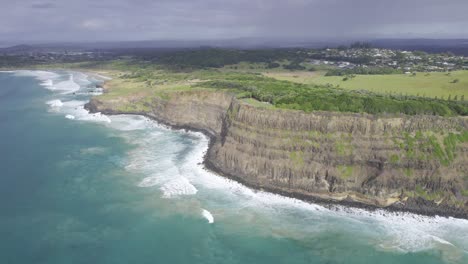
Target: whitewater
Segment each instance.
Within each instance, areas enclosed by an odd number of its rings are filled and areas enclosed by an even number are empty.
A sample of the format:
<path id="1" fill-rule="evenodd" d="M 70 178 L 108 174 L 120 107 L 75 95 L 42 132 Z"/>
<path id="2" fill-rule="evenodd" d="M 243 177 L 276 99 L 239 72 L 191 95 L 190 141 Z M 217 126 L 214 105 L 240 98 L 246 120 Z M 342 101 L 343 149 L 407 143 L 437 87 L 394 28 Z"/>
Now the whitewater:
<path id="1" fill-rule="evenodd" d="M 468 220 L 451 218 L 421 216 L 409 213 L 388 212 L 384 210 L 371 211 L 334 205 L 327 207 L 248 188 L 205 169 L 202 164 L 210 140 L 202 133 L 171 129 L 143 116 L 129 115 L 108 116 L 100 113 L 89 113 L 84 107 L 90 97 L 103 92 L 94 86 L 109 77 L 69 71 L 16 71 L 7 74 L 35 78 L 41 87 L 50 92 L 43 103 L 47 106 L 47 115 L 63 118 L 63 122 L 74 122 L 78 125 L 99 127 L 112 138 L 116 137 L 130 146 L 124 157 L 116 157 L 111 161 L 122 170 L 134 189 L 152 197 L 153 202 L 166 205 L 157 209 L 176 217 L 198 219 L 208 228 L 203 232 L 213 240 L 232 235 L 240 240 L 253 236 L 266 245 L 287 241 L 286 247 L 295 252 L 331 259 L 331 263 L 349 262 L 333 256 L 343 251 L 352 254 L 355 242 L 357 251 L 364 248 L 374 255 L 382 255 L 382 263 L 395 261 L 414 263 L 413 254 L 421 254 L 437 263 L 467 263 L 468 257 Z M 105 150 L 93 147 L 82 151 L 88 155 L 101 155 Z M 231 253 L 232 263 L 236 263 L 235 247 Z M 362 257 L 356 253 L 356 263 L 363 263 Z M 214 235 L 217 227 L 223 235 Z"/>

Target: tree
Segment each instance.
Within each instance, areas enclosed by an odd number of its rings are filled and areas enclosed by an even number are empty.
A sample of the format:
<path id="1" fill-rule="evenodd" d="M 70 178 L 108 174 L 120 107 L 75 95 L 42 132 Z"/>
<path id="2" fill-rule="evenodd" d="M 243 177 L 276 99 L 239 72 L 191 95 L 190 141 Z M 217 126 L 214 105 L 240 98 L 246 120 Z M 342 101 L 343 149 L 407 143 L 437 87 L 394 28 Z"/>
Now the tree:
<path id="1" fill-rule="evenodd" d="M 347 48 L 347 46 L 343 45 L 341 45 L 336 48 L 339 50 L 346 50 Z"/>
<path id="2" fill-rule="evenodd" d="M 397 51 L 394 57 L 394 60 L 398 61 L 400 63 L 405 61 L 406 59 L 406 55 L 403 53 L 399 51 Z"/>
<path id="3" fill-rule="evenodd" d="M 354 43 L 349 47 L 356 49 L 370 49 L 372 46 L 372 44 L 368 42 L 359 42 L 359 41 Z"/>
<path id="4" fill-rule="evenodd" d="M 423 51 L 413 51 L 412 53 L 416 56 L 423 56 L 427 55 L 427 53 Z"/>
<path id="5" fill-rule="evenodd" d="M 270 62 L 267 66 L 267 68 L 273 69 L 271 68 L 276 68 L 280 67 L 280 64 L 275 62 Z"/>

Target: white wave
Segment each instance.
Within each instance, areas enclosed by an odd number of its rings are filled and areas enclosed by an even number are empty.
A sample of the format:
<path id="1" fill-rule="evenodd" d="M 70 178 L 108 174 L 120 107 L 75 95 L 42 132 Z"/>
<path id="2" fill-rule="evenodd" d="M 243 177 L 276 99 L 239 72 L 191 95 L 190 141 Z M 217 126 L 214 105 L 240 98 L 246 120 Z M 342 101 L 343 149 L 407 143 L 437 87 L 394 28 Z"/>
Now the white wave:
<path id="1" fill-rule="evenodd" d="M 460 219 L 437 217 L 433 218 L 406 213 L 391 213 L 380 211 L 372 214 L 362 219 L 368 223 L 379 225 L 385 234 L 384 238 L 380 238 L 382 243 L 390 244 L 398 248 L 404 252 L 415 252 L 427 250 L 433 248 L 446 248 L 447 245 L 452 247 L 456 244 L 463 247 L 462 249 L 468 249 L 468 244 L 465 243 L 468 241 L 468 221 Z M 461 234 L 457 236 L 453 236 L 453 234 Z"/>
<path id="2" fill-rule="evenodd" d="M 54 91 L 60 91 L 65 94 L 73 93 L 79 90 L 81 86 L 79 85 L 87 85 L 91 83 L 88 79 L 86 74 L 78 72 L 68 72 L 68 80 L 60 80 L 62 75 L 54 72 L 35 70 L 22 70 L 18 71 L 14 71 L 17 76 L 29 76 L 34 77 L 38 80 L 42 82 L 39 84 L 47 89 Z"/>
<path id="3" fill-rule="evenodd" d="M 202 216 L 207 219 L 208 223 L 214 223 L 214 218 L 213 216 L 208 210 L 204 209 L 202 211 Z"/>
<path id="4" fill-rule="evenodd" d="M 218 204 L 240 217 L 256 219 L 261 215 L 270 221 L 272 229 L 287 228 L 290 235 L 306 237 L 308 235 L 326 231 L 331 225 L 338 230 L 359 237 L 366 236 L 377 249 L 404 252 L 416 252 L 431 249 L 437 249 L 447 253 L 468 251 L 468 220 L 439 217 L 429 217 L 406 213 L 394 213 L 381 210 L 374 211 L 338 206 L 327 207 L 260 191 L 255 191 L 235 182 L 207 171 L 201 164 L 208 145 L 208 138 L 202 134 L 189 132 L 188 135 L 194 143 L 189 152 L 177 141 L 181 131 L 175 133 L 144 117 L 138 116 L 112 116 L 110 127 L 120 130 L 131 143 L 139 146 L 130 153 L 127 169 L 147 175 L 137 186 L 143 187 L 160 186 L 164 198 L 197 194 L 198 199 L 207 199 L 211 203 Z M 193 184 L 203 190 L 198 191 Z M 282 224 L 273 224 L 279 220 Z M 222 216 L 228 218 L 224 212 Z"/>
<path id="5" fill-rule="evenodd" d="M 63 102 L 62 101 L 58 99 L 54 99 L 54 100 L 47 101 L 46 104 L 53 108 L 59 108 L 63 106 Z"/>
<path id="6" fill-rule="evenodd" d="M 75 120 L 87 121 L 98 122 L 110 123 L 111 121 L 109 117 L 100 113 L 89 113 L 89 111 L 83 108 L 86 102 L 87 101 L 70 100 L 72 101 L 67 101 L 63 102 L 63 106 L 60 108 L 60 112 L 75 117 Z"/>
<path id="7" fill-rule="evenodd" d="M 255 211 L 261 210 L 275 218 L 280 219 L 287 217 L 290 213 L 303 215 L 319 221 L 325 221 L 330 218 L 336 221 L 345 222 L 349 229 L 366 230 L 368 225 L 374 228 L 369 230 L 370 236 L 377 240 L 375 246 L 384 245 L 402 252 L 414 252 L 426 250 L 433 248 L 443 248 L 452 247 L 451 251 L 456 248 L 463 250 L 468 250 L 468 220 L 440 217 L 430 217 L 407 213 L 395 213 L 379 210 L 372 212 L 366 210 L 341 206 L 334 206 L 329 209 L 320 205 L 261 191 L 255 191 L 238 183 L 219 176 L 204 169 L 201 163 L 208 147 L 208 140 L 202 133 L 189 133 L 199 138 L 197 146 L 188 156 L 181 169 L 181 173 L 204 188 L 222 191 L 224 197 L 231 196 L 230 201 L 235 206 L 242 208 L 251 208 Z M 299 234 L 303 231 L 303 225 L 307 225 L 307 222 L 301 222 Z M 454 237 L 452 233 L 463 234 Z M 290 219 L 292 223 L 298 219 Z"/>
<path id="8" fill-rule="evenodd" d="M 64 117 L 71 120 L 73 120 L 75 119 L 75 116 L 69 114 Z"/>
<path id="9" fill-rule="evenodd" d="M 80 89 L 80 85 L 74 81 L 74 74 L 71 74 L 70 72 L 68 80 L 59 82 L 52 86 L 48 86 L 48 89 L 53 90 L 62 91 L 64 95 L 65 94 L 69 94 L 77 91 Z"/>
<path id="10" fill-rule="evenodd" d="M 86 86 L 91 84 L 92 83 L 89 79 L 89 77 L 88 75 L 81 72 L 73 72 L 72 74 L 75 82 L 80 86 Z"/>
<path id="11" fill-rule="evenodd" d="M 163 191 L 163 198 L 172 198 L 177 196 L 188 195 L 192 195 L 196 194 L 198 190 L 184 177 L 179 177 L 181 178 L 174 179 L 168 182 L 161 187 L 160 190 Z"/>
<path id="12" fill-rule="evenodd" d="M 15 75 L 18 76 L 29 76 L 34 77 L 39 80 L 42 81 L 46 81 L 50 79 L 56 79 L 60 77 L 60 75 L 56 73 L 47 71 L 35 70 L 17 70 L 19 71 L 15 71 Z"/>
<path id="13" fill-rule="evenodd" d="M 50 88 L 53 87 L 53 81 L 52 79 L 48 79 L 44 81 L 39 85 Z"/>
<path id="14" fill-rule="evenodd" d="M 33 77 L 40 81 L 40 85 L 45 87 L 49 89 L 49 88 L 53 87 L 54 80 L 56 80 L 61 77 L 60 76 L 59 74 L 52 72 L 36 70 L 32 71 L 33 70 L 20 70 L 14 72 L 16 76 L 28 76 Z"/>
<path id="15" fill-rule="evenodd" d="M 180 177 L 180 173 L 171 160 L 167 159 L 162 161 L 158 161 L 155 159 L 150 158 L 148 159 L 139 159 L 133 162 L 126 166 L 126 169 L 136 169 L 136 171 L 141 170 L 145 171 L 149 168 L 158 167 L 159 171 L 152 174 L 148 177 L 144 178 L 138 185 L 140 187 L 151 187 L 159 185 L 168 184 L 172 180 L 176 179 Z"/>
<path id="16" fill-rule="evenodd" d="M 84 115 L 82 115 L 76 119 L 80 120 L 85 121 L 102 122 L 111 123 L 111 119 L 107 116 L 99 112 L 97 113 L 89 113 L 88 111 L 84 110 L 87 113 Z"/>
<path id="17" fill-rule="evenodd" d="M 212 189 L 226 191 L 236 195 L 241 195 L 244 197 L 249 197 L 251 198 L 259 195 L 253 190 L 239 183 L 213 173 L 205 169 L 203 165 L 203 161 L 209 144 L 209 139 L 203 134 L 199 132 L 189 132 L 187 133 L 196 139 L 196 144 L 193 150 L 186 155 L 186 159 L 183 163 L 180 170 L 182 174 L 199 183 L 204 187 L 208 189 Z M 284 198 L 282 195 L 278 197 Z"/>
<path id="18" fill-rule="evenodd" d="M 154 127 L 154 122 L 150 120 L 150 119 L 143 116 L 131 115 L 118 115 L 116 116 L 112 116 L 110 117 L 112 121 L 112 128 L 123 131 L 125 131 L 142 130 L 152 128 Z"/>
<path id="19" fill-rule="evenodd" d="M 151 176 L 153 177 L 147 177 L 142 180 L 138 185 L 140 187 L 150 187 L 158 185 L 162 182 L 161 181 L 160 177 L 156 176 Z"/>

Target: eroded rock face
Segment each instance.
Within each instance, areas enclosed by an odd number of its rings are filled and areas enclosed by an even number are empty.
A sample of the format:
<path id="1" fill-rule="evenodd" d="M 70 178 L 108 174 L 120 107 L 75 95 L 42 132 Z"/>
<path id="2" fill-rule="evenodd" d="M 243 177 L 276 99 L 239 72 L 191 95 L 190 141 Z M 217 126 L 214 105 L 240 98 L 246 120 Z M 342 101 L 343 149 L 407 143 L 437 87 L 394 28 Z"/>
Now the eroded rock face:
<path id="1" fill-rule="evenodd" d="M 468 119 L 464 117 L 447 118 L 431 116 L 415 116 L 381 117 L 365 114 L 354 114 L 323 112 L 307 113 L 297 111 L 261 109 L 245 104 L 222 92 L 200 91 L 173 93 L 168 99 L 155 98 L 150 105 L 151 110 L 143 113 L 169 125 L 192 128 L 205 131 L 212 136 L 213 140 L 206 158 L 207 165 L 212 169 L 236 179 L 250 186 L 264 189 L 303 199 L 351 202 L 409 210 L 426 214 L 445 214 L 468 218 L 466 191 L 468 187 L 468 142 L 458 135 L 468 132 Z M 115 103 L 94 98 L 87 107 L 93 111 L 101 111 L 107 113 L 117 113 Z"/>

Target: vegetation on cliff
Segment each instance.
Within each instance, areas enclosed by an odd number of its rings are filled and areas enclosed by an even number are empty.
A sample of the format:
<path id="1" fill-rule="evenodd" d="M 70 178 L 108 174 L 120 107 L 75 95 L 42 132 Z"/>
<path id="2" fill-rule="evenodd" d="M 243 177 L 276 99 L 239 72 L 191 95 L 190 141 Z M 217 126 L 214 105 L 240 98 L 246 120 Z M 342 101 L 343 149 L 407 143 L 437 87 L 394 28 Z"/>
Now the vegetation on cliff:
<path id="1" fill-rule="evenodd" d="M 403 114 L 412 115 L 423 114 L 445 116 L 468 115 L 468 102 L 463 101 L 447 100 L 397 94 L 387 94 L 343 89 L 330 85 L 324 85 L 306 84 L 272 78 L 257 73 L 222 70 L 171 71 L 152 64 L 136 63 L 132 61 L 126 62 L 119 61 L 106 67 L 127 68 L 126 73 L 120 75 L 118 79 L 111 82 L 115 87 L 123 86 L 118 83 L 125 83 L 123 91 L 156 93 L 160 94 L 183 89 L 205 89 L 222 90 L 234 94 L 239 98 L 254 99 L 260 102 L 267 103 L 278 108 L 300 110 L 308 112 L 317 111 L 327 111 L 382 114 Z M 120 91 L 117 87 L 113 92 Z"/>
<path id="2" fill-rule="evenodd" d="M 93 99 L 88 109 L 110 113 L 133 113 L 144 114 L 171 125 L 207 131 L 215 138 L 206 158 L 211 167 L 249 185 L 297 197 L 319 197 L 329 200 L 349 200 L 361 203 L 385 206 L 399 202 L 410 205 L 422 198 L 441 212 L 445 206 L 459 208 L 466 214 L 468 184 L 466 159 L 468 151 L 467 128 L 468 103 L 465 99 L 467 72 L 415 74 L 324 76 L 328 68 L 317 71 L 303 71 L 304 64 L 296 56 L 308 56 L 300 53 L 281 50 L 273 54 L 269 51 L 236 51 L 200 50 L 154 56 L 142 55 L 110 60 L 47 65 L 39 67 L 84 69 L 100 72 L 113 78 L 105 83 L 105 93 Z M 448 89 L 454 94 L 449 97 L 431 96 L 443 93 Z M 222 54 L 232 54 L 229 60 Z M 430 94 L 418 93 L 422 89 Z M 401 88 L 401 83 L 411 86 Z M 455 77 L 459 82 L 450 82 Z"/>

